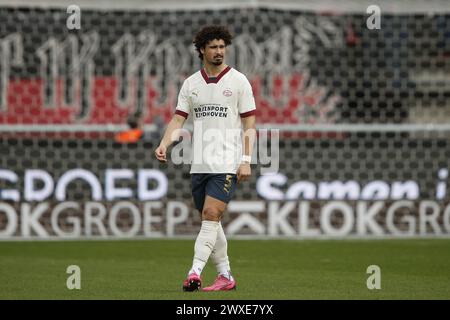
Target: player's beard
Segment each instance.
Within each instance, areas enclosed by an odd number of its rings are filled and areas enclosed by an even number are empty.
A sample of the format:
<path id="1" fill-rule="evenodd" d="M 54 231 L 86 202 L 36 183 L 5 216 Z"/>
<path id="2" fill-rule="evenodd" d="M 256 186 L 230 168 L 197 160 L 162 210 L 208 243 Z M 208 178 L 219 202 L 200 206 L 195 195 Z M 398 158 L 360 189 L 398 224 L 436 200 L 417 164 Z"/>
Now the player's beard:
<path id="1" fill-rule="evenodd" d="M 212 64 L 217 65 L 215 66 L 219 66 L 222 65 L 224 60 L 223 57 L 224 56 L 220 56 L 218 57 L 214 57 L 213 62 L 212 60 Z"/>

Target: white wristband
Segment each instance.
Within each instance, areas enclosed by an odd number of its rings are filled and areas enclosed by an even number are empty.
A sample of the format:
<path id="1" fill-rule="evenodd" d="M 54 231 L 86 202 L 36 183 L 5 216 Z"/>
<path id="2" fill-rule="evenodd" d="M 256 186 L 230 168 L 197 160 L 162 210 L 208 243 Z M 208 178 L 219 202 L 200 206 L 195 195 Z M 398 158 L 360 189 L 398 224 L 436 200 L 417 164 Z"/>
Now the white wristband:
<path id="1" fill-rule="evenodd" d="M 247 155 L 243 155 L 241 161 L 244 162 L 251 163 L 251 158 L 252 160 L 251 156 Z"/>

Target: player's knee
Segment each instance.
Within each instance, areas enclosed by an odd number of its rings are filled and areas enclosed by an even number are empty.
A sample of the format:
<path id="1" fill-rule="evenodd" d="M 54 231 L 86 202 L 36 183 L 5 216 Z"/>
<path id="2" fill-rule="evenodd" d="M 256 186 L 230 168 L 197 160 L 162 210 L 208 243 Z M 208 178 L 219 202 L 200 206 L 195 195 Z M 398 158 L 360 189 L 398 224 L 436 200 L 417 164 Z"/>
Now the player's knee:
<path id="1" fill-rule="evenodd" d="M 218 209 L 213 207 L 207 207 L 203 209 L 202 214 L 202 218 L 203 220 L 216 221 L 220 221 L 220 220 L 222 216 L 222 212 Z"/>

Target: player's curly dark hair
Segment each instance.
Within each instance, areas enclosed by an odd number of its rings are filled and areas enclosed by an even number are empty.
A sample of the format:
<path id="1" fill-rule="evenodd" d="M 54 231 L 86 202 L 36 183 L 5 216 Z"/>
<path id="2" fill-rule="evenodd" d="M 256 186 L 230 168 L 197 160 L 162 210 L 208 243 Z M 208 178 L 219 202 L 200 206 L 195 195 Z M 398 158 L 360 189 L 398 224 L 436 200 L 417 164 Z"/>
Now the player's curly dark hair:
<path id="1" fill-rule="evenodd" d="M 201 29 L 195 36 L 193 42 L 199 54 L 199 58 L 203 61 L 203 55 L 200 50 L 201 48 L 205 48 L 206 44 L 210 41 L 215 39 L 219 40 L 223 40 L 226 46 L 231 45 L 232 36 L 227 27 L 218 25 L 209 25 L 211 26 L 206 26 Z"/>

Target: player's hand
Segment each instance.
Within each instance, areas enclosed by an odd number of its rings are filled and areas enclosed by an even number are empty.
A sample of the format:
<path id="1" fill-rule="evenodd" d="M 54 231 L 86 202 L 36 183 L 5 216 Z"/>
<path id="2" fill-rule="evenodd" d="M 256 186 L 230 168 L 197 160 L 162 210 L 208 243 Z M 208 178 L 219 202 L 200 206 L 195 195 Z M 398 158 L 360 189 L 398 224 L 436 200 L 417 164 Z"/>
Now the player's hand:
<path id="1" fill-rule="evenodd" d="M 248 181 L 251 175 L 251 168 L 250 164 L 246 163 L 242 163 L 239 167 L 237 171 L 237 179 L 238 183 L 242 181 Z"/>
<path id="2" fill-rule="evenodd" d="M 167 162 L 166 156 L 167 148 L 163 145 L 159 145 L 157 149 L 155 151 L 155 155 L 157 159 L 161 162 Z"/>

